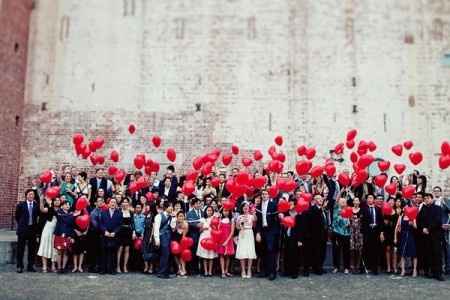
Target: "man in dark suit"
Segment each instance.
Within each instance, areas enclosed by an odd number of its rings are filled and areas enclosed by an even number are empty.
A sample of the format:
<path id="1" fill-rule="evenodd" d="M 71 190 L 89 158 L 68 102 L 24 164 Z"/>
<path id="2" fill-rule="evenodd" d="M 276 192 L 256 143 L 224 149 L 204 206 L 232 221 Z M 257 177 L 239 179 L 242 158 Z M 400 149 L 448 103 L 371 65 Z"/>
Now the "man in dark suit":
<path id="1" fill-rule="evenodd" d="M 160 278 L 165 279 L 171 278 L 169 276 L 170 266 L 169 262 L 170 258 L 170 247 L 171 235 L 172 231 L 171 227 L 172 217 L 175 222 L 175 216 L 171 214 L 173 213 L 173 209 L 172 205 L 168 200 L 163 203 L 163 211 L 155 216 L 154 227 L 154 234 L 155 246 L 160 249 L 160 261 L 158 275 L 156 275 Z"/>
<path id="2" fill-rule="evenodd" d="M 262 243 L 264 249 L 263 254 L 264 268 L 265 274 L 262 276 L 269 276 L 269 280 L 275 280 L 277 273 L 277 263 L 276 259 L 279 248 L 280 232 L 280 218 L 282 215 L 277 213 L 277 201 L 270 199 L 267 190 L 262 190 L 262 199 L 261 203 L 257 208 L 256 241 Z"/>
<path id="3" fill-rule="evenodd" d="M 442 210 L 440 206 L 434 204 L 433 195 L 428 193 L 424 194 L 424 204 L 417 217 L 417 226 L 419 233 L 423 235 L 423 240 L 425 245 L 424 249 L 424 263 L 423 265 L 425 273 L 428 277 L 432 277 L 440 281 L 444 280 L 442 273 L 442 261 L 441 244 L 443 232 L 442 225 Z"/>
<path id="4" fill-rule="evenodd" d="M 227 189 L 226 186 L 226 178 L 225 174 L 221 173 L 219 176 L 219 185 L 216 189 L 217 199 L 220 199 L 229 197 L 230 193 Z"/>
<path id="5" fill-rule="evenodd" d="M 329 224 L 328 215 L 325 210 L 326 202 L 324 203 L 323 197 L 319 194 L 316 194 L 314 197 L 309 210 L 309 225 L 311 236 L 310 246 L 312 250 L 313 248 L 311 261 L 313 272 L 318 275 L 322 275 L 324 273 L 323 266 L 325 260 L 326 254 L 328 235 Z"/>
<path id="6" fill-rule="evenodd" d="M 90 203 L 91 207 L 95 206 L 98 190 L 101 189 L 105 192 L 105 199 L 109 199 L 112 195 L 112 191 L 110 186 L 109 188 L 108 180 L 105 178 L 104 174 L 104 170 L 103 168 L 100 168 L 96 169 L 96 176 L 88 181 L 91 186 L 91 194 Z"/>
<path id="7" fill-rule="evenodd" d="M 310 219 L 309 210 L 296 214 L 295 221 L 294 233 L 298 250 L 296 260 L 298 260 L 297 269 L 299 264 L 303 269 L 303 276 L 309 276 L 310 269 L 312 265 L 312 258 L 311 237 Z M 293 262 L 294 266 L 296 264 Z"/>
<path id="8" fill-rule="evenodd" d="M 175 169 L 173 165 L 169 165 L 166 170 L 166 174 L 164 175 L 162 179 L 159 183 L 159 195 L 161 198 L 165 196 L 169 201 L 173 204 L 176 199 L 178 186 L 178 181 L 177 177 L 175 173 Z"/>
<path id="9" fill-rule="evenodd" d="M 202 214 L 200 206 L 200 200 L 194 197 L 191 201 L 192 209 L 187 212 L 187 219 L 189 226 L 188 235 L 193 239 L 192 256 L 192 260 L 189 265 L 190 272 L 193 274 L 199 273 L 199 268 L 198 264 L 199 264 L 198 258 L 196 255 L 200 234 L 200 228 L 202 227 L 202 223 L 200 223 L 200 219 L 202 218 Z"/>
<path id="10" fill-rule="evenodd" d="M 122 216 L 121 212 L 117 209 L 117 205 L 116 201 L 113 197 L 109 202 L 108 206 L 109 206 L 108 210 L 101 213 L 100 220 L 100 228 L 102 244 L 102 266 L 99 274 L 111 273 L 109 274 L 116 274 L 116 255 L 118 247 L 118 242 L 117 235 L 119 231 L 120 227 L 122 223 Z"/>
<path id="11" fill-rule="evenodd" d="M 384 235 L 382 227 L 383 223 L 383 219 L 381 211 L 378 207 L 375 206 L 373 193 L 367 196 L 367 207 L 362 210 L 362 231 L 364 239 L 363 246 L 363 252 L 365 261 L 367 265 L 374 275 L 378 275 L 378 268 L 380 261 L 380 253 L 382 250 L 381 246 L 381 242 L 384 241 Z"/>
<path id="12" fill-rule="evenodd" d="M 37 243 L 36 242 L 38 212 L 39 212 L 37 203 L 35 197 L 35 193 L 32 189 L 28 189 L 25 193 L 26 200 L 18 203 L 16 207 L 15 216 L 17 224 L 17 229 L 16 231 L 18 239 L 17 248 L 17 272 L 22 274 L 24 266 L 23 263 L 23 258 L 26 244 L 28 243 L 28 260 L 27 271 L 31 272 L 35 272 L 34 267 L 35 256 Z"/>

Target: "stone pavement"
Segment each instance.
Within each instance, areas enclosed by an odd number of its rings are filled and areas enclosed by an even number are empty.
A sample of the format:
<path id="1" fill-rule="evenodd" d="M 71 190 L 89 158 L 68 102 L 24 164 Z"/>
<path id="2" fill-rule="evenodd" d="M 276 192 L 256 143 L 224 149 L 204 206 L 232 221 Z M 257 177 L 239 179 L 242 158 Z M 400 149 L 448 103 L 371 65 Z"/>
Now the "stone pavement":
<path id="1" fill-rule="evenodd" d="M 450 293 L 450 280 L 443 282 L 429 279 L 391 276 L 385 275 L 373 276 L 359 275 L 327 274 L 323 276 L 312 275 L 307 278 L 301 277 L 294 279 L 278 277 L 273 283 L 265 279 L 256 278 L 244 280 L 238 278 L 222 279 L 218 277 L 206 278 L 200 277 L 183 279 L 179 278 L 167 279 L 159 279 L 153 276 L 134 273 L 113 276 L 109 275 L 101 276 L 94 274 L 66 274 L 60 275 L 49 273 L 30 273 L 16 274 L 14 266 L 8 265 L 0 268 L 0 300 L 17 299 L 62 299 L 66 300 L 87 299 L 125 299 L 129 300 L 146 299 L 207 299 L 238 299 L 242 300 L 257 299 L 341 299 L 415 299 L 449 299 Z"/>

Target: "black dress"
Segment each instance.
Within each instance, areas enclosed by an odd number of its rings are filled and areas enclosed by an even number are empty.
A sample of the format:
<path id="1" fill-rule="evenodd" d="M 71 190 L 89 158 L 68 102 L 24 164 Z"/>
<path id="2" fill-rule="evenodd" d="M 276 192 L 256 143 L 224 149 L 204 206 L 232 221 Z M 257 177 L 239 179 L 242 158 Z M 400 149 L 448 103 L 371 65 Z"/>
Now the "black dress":
<path id="1" fill-rule="evenodd" d="M 132 234 L 133 230 L 132 225 L 133 216 L 131 212 L 130 212 L 129 216 L 125 217 L 122 211 L 122 222 L 118 235 L 120 246 L 131 246 L 132 244 Z"/>
<path id="2" fill-rule="evenodd" d="M 85 234 L 78 236 L 76 232 L 74 234 L 74 242 L 72 250 L 73 250 L 73 254 L 76 255 L 85 254 L 87 250 L 87 243 L 88 243 L 87 239 L 87 235 Z M 75 223 L 74 225 L 74 229 L 82 233 L 87 233 L 85 232 L 87 231 L 83 232 Z"/>
<path id="3" fill-rule="evenodd" d="M 394 246 L 394 237 L 396 224 L 398 219 L 398 215 L 394 214 L 389 216 L 384 216 L 383 225 L 384 239 L 385 237 L 383 244 L 385 246 Z"/>
<path id="4" fill-rule="evenodd" d="M 155 259 L 157 255 L 153 255 L 154 250 L 152 246 L 153 245 L 152 238 L 154 216 L 150 213 L 146 215 L 144 223 L 143 245 L 142 250 L 143 257 L 144 261 L 151 261 Z"/>

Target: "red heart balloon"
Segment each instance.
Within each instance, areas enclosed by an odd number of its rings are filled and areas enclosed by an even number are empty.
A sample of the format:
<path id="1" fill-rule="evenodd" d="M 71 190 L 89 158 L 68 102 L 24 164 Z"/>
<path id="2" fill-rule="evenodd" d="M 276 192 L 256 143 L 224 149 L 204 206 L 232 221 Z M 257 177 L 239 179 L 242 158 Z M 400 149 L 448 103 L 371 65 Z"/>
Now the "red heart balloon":
<path id="1" fill-rule="evenodd" d="M 413 146 L 413 142 L 410 140 L 406 141 L 403 143 L 403 146 L 406 148 L 404 149 L 410 150 Z"/>
<path id="2" fill-rule="evenodd" d="M 376 144 L 372 141 L 371 140 L 368 144 L 369 151 L 374 152 L 377 148 Z"/>
<path id="3" fill-rule="evenodd" d="M 182 189 L 183 194 L 187 195 L 185 196 L 190 196 L 194 192 L 195 188 L 193 181 L 188 181 L 184 182 Z"/>
<path id="4" fill-rule="evenodd" d="M 411 222 L 412 221 L 416 220 L 418 213 L 418 208 L 414 206 L 409 206 L 405 207 L 405 214 L 408 218 Z"/>
<path id="5" fill-rule="evenodd" d="M 402 190 L 403 197 L 407 199 L 411 199 L 411 198 L 415 193 L 415 186 L 413 185 L 409 185 L 405 187 Z"/>
<path id="6" fill-rule="evenodd" d="M 239 147 L 236 145 L 232 145 L 231 148 L 232 152 L 234 155 L 238 155 L 239 153 Z"/>
<path id="7" fill-rule="evenodd" d="M 325 167 L 325 172 L 326 172 L 329 177 L 330 175 L 330 177 L 334 175 L 336 171 L 336 168 L 334 164 L 327 164 Z"/>
<path id="8" fill-rule="evenodd" d="M 344 150 L 344 143 L 339 143 L 341 144 L 336 145 L 334 149 L 334 152 L 337 154 L 342 154 Z"/>
<path id="9" fill-rule="evenodd" d="M 73 136 L 73 143 L 74 145 L 78 145 L 82 144 L 83 140 L 84 142 L 84 137 L 83 135 L 79 133 L 75 133 Z"/>
<path id="10" fill-rule="evenodd" d="M 124 171 L 119 169 L 115 174 L 114 177 L 115 182 L 117 183 L 121 183 L 124 179 L 126 175 Z"/>
<path id="11" fill-rule="evenodd" d="M 138 153 L 134 159 L 134 167 L 135 165 L 136 169 L 140 169 L 144 166 L 145 162 L 145 155 L 139 155 Z"/>
<path id="12" fill-rule="evenodd" d="M 242 164 L 246 167 L 250 166 L 251 165 L 253 161 L 251 159 L 247 158 L 243 157 L 245 158 L 242 158 Z"/>
<path id="13" fill-rule="evenodd" d="M 222 157 L 222 162 L 224 166 L 228 166 L 231 162 L 233 157 L 232 156 L 231 154 L 224 154 Z"/>
<path id="14" fill-rule="evenodd" d="M 378 164 L 378 166 L 380 170 L 381 171 L 383 172 L 388 170 L 390 166 L 390 162 L 388 161 L 379 161 Z"/>
<path id="15" fill-rule="evenodd" d="M 298 147 L 297 149 L 297 153 L 300 157 L 301 156 L 305 155 L 307 150 L 306 146 L 302 145 Z"/>
<path id="16" fill-rule="evenodd" d="M 176 159 L 176 154 L 175 149 L 171 148 L 168 148 L 166 152 L 166 155 L 169 161 L 174 162 Z"/>
<path id="17" fill-rule="evenodd" d="M 374 157 L 372 155 L 368 154 L 363 154 L 359 159 L 357 163 L 358 168 L 362 169 L 366 168 L 374 161 Z"/>
<path id="18" fill-rule="evenodd" d="M 170 245 L 171 252 L 173 255 L 177 255 L 181 253 L 182 250 L 180 244 L 176 241 L 172 241 Z"/>
<path id="19" fill-rule="evenodd" d="M 403 148 L 401 144 L 396 144 L 398 145 L 395 145 L 391 148 L 392 152 L 398 156 L 401 156 L 402 154 Z"/>
<path id="20" fill-rule="evenodd" d="M 90 222 L 90 219 L 88 214 L 84 214 L 86 215 L 81 215 L 77 217 L 76 216 L 75 222 L 77 226 L 78 226 L 81 231 L 85 231 L 88 227 Z"/>
<path id="21" fill-rule="evenodd" d="M 418 165 L 423 160 L 423 156 L 421 152 L 412 152 L 409 154 L 409 158 L 413 165 Z"/>
<path id="22" fill-rule="evenodd" d="M 118 168 L 117 167 L 112 165 L 113 166 L 109 166 L 108 169 L 108 173 L 110 176 L 114 176 L 118 170 Z"/>
<path id="23" fill-rule="evenodd" d="M 273 160 L 269 162 L 268 169 L 272 172 L 277 173 L 281 173 L 283 169 L 283 163 L 277 160 Z"/>
<path id="24" fill-rule="evenodd" d="M 310 203 L 302 198 L 303 197 L 299 197 L 296 204 L 295 209 L 297 213 L 301 213 L 309 209 Z"/>
<path id="25" fill-rule="evenodd" d="M 396 183 L 393 183 L 389 184 L 385 186 L 385 190 L 388 194 L 393 195 L 395 195 L 397 192 L 397 185 Z"/>
<path id="26" fill-rule="evenodd" d="M 346 139 L 347 141 L 351 140 L 355 140 L 353 139 L 355 138 L 357 134 L 357 130 L 355 129 L 351 129 L 353 130 L 348 131 L 346 137 Z"/>
<path id="27" fill-rule="evenodd" d="M 276 185 L 272 185 L 274 186 L 271 186 L 267 189 L 268 193 L 271 198 L 275 198 L 278 194 L 279 193 L 278 189 Z"/>
<path id="28" fill-rule="evenodd" d="M 287 228 L 293 228 L 295 225 L 295 218 L 291 216 L 285 216 L 287 217 L 283 217 L 282 222 L 281 220 L 282 225 L 286 227 Z"/>
<path id="29" fill-rule="evenodd" d="M 47 170 L 45 170 L 40 176 L 40 178 L 39 176 L 41 182 L 46 184 L 51 182 L 52 176 L 52 175 L 51 171 Z"/>
<path id="30" fill-rule="evenodd" d="M 368 148 L 362 147 L 364 148 L 359 148 L 357 149 L 357 153 L 361 156 L 366 154 L 368 152 Z"/>
<path id="31" fill-rule="evenodd" d="M 350 140 L 346 141 L 346 146 L 348 149 L 352 149 L 355 145 L 355 141 L 353 140 Z"/>
<path id="32" fill-rule="evenodd" d="M 152 137 L 152 144 L 155 146 L 153 147 L 159 148 L 160 146 L 162 141 L 160 137 L 156 135 Z"/>
<path id="33" fill-rule="evenodd" d="M 353 213 L 352 207 L 346 207 L 342 209 L 340 214 L 342 218 L 348 219 L 352 217 Z"/>
<path id="34" fill-rule="evenodd" d="M 441 155 L 438 162 L 439 167 L 443 170 L 449 167 L 450 165 L 450 155 Z"/>
<path id="35" fill-rule="evenodd" d="M 118 162 L 119 160 L 119 155 L 118 151 L 114 150 L 112 150 L 110 154 L 110 159 L 114 162 Z"/>
<path id="36" fill-rule="evenodd" d="M 290 210 L 290 206 L 289 202 L 284 199 L 280 199 L 277 206 L 278 212 L 285 213 Z"/>
<path id="37" fill-rule="evenodd" d="M 346 187 L 350 185 L 351 181 L 351 180 L 347 173 L 340 173 L 338 176 L 338 181 L 341 186 Z"/>
<path id="38" fill-rule="evenodd" d="M 262 159 L 263 157 L 263 155 L 261 151 L 259 150 L 255 150 L 253 154 L 253 157 L 255 161 L 258 161 Z"/>
<path id="39" fill-rule="evenodd" d="M 350 159 L 352 163 L 356 163 L 358 159 L 358 154 L 355 152 L 351 152 L 350 157 Z"/>
<path id="40" fill-rule="evenodd" d="M 316 152 L 315 148 L 308 148 L 306 151 L 305 156 L 306 154 L 307 159 L 311 160 L 312 159 L 313 159 L 316 154 Z"/>
<path id="41" fill-rule="evenodd" d="M 374 180 L 375 185 L 376 185 L 380 188 L 384 187 L 385 183 L 386 183 L 388 178 L 387 177 L 386 175 L 382 174 L 375 176 L 373 180 Z"/>
<path id="42" fill-rule="evenodd" d="M 260 189 L 258 188 L 262 188 L 266 183 L 266 179 L 267 180 L 265 176 L 256 176 L 253 181 L 253 185 L 254 187 Z"/>
<path id="43" fill-rule="evenodd" d="M 321 166 L 315 166 L 311 168 L 310 173 L 312 177 L 318 177 L 322 175 L 324 170 L 325 169 Z"/>
<path id="44" fill-rule="evenodd" d="M 311 193 L 309 193 L 301 192 L 300 195 L 301 199 L 302 198 L 309 203 L 310 202 L 312 201 L 312 197 L 313 198 Z"/>
<path id="45" fill-rule="evenodd" d="M 385 216 L 391 216 L 393 212 L 393 208 L 392 207 L 389 203 L 385 202 L 384 203 L 382 209 L 382 214 Z"/>
<path id="46" fill-rule="evenodd" d="M 130 124 L 128 127 L 128 130 L 130 134 L 134 134 L 136 130 L 136 126 L 134 124 Z"/>
<path id="47" fill-rule="evenodd" d="M 190 262 L 192 259 L 192 254 L 191 250 L 187 249 L 183 250 L 180 256 L 181 259 L 185 262 Z"/>
<path id="48" fill-rule="evenodd" d="M 296 163 L 296 170 L 299 176 L 307 174 L 312 167 L 312 162 L 308 160 L 301 160 Z"/>
<path id="49" fill-rule="evenodd" d="M 283 137 L 279 135 L 280 136 L 276 136 L 274 140 L 277 145 L 280 146 L 283 144 Z"/>
<path id="50" fill-rule="evenodd" d="M 450 155 L 450 142 L 448 141 L 443 141 L 441 145 L 441 154 L 446 155 Z"/>
<path id="51" fill-rule="evenodd" d="M 206 162 L 203 166 L 201 170 L 201 171 L 204 176 L 208 176 L 212 171 L 213 165 L 211 162 Z"/>
<path id="52" fill-rule="evenodd" d="M 394 168 L 396 172 L 400 175 L 405 171 L 406 167 L 404 164 L 398 163 L 400 164 L 394 164 Z"/>

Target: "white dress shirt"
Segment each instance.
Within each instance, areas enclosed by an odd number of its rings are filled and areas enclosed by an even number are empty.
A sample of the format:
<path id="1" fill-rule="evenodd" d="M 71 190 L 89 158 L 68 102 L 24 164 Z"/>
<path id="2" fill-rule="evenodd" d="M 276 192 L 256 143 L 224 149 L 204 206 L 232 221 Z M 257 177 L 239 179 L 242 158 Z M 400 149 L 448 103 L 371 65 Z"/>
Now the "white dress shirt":
<path id="1" fill-rule="evenodd" d="M 161 214 L 157 214 L 155 217 L 154 224 L 154 230 L 153 235 L 155 242 L 155 243 L 159 244 L 160 240 L 160 234 L 161 218 Z M 172 217 L 171 219 L 171 223 L 169 224 L 171 228 L 175 228 L 176 224 L 176 218 Z M 166 216 L 164 217 L 169 217 L 166 211 L 165 211 L 162 213 Z"/>
<path id="2" fill-rule="evenodd" d="M 261 205 L 262 211 L 262 223 L 263 227 L 267 227 L 268 226 L 267 219 L 267 212 L 269 200 L 263 200 Z"/>

